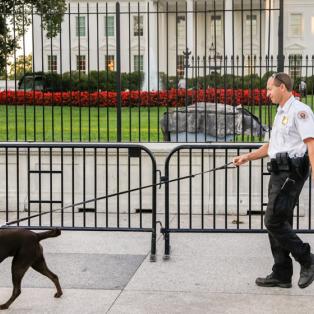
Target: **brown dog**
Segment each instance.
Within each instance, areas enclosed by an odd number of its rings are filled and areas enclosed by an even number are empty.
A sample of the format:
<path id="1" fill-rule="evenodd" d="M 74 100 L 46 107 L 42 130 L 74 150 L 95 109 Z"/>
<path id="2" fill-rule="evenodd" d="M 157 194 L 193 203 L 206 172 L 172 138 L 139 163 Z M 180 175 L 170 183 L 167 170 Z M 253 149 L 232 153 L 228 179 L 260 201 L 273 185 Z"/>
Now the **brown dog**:
<path id="1" fill-rule="evenodd" d="M 0 264 L 6 257 L 13 256 L 12 266 L 11 271 L 12 271 L 13 291 L 12 295 L 8 301 L 0 306 L 0 309 L 7 309 L 11 304 L 21 293 L 21 281 L 28 268 L 31 267 L 35 270 L 51 279 L 55 285 L 57 290 L 55 297 L 58 298 L 62 295 L 62 290 L 57 276 L 48 269 L 43 254 L 43 249 L 39 242 L 44 239 L 58 236 L 62 233 L 59 229 L 55 229 L 40 233 L 36 233 L 25 229 L 10 229 L 2 228 L 0 231 Z"/>

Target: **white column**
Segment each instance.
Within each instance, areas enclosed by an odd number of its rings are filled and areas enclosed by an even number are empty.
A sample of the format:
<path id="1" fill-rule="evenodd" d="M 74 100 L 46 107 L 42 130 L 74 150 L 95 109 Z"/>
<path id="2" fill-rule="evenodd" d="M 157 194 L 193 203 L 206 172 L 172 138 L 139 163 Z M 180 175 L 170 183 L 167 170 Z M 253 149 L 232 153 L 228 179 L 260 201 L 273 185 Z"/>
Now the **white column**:
<path id="1" fill-rule="evenodd" d="M 274 8 L 273 4 L 273 0 L 268 0 L 266 1 L 265 2 L 266 6 L 265 7 L 265 36 L 264 49 L 265 55 L 268 55 L 268 50 L 270 55 L 274 54 L 273 46 L 274 40 L 274 36 L 276 35 L 277 36 L 278 25 L 273 24 L 275 20 L 274 17 L 274 12 L 272 9 Z M 270 25 L 270 39 L 268 42 L 269 28 L 269 23 Z"/>
<path id="2" fill-rule="evenodd" d="M 43 50 L 41 38 L 41 20 L 39 15 L 34 15 L 33 25 L 34 29 L 34 35 L 33 39 L 34 43 L 33 60 L 34 58 L 33 70 L 34 72 L 41 71 L 42 71 L 42 56 Z M 60 60 L 58 60 L 59 64 Z"/>
<path id="3" fill-rule="evenodd" d="M 232 15 L 233 17 L 232 10 L 232 0 L 225 0 L 225 5 L 224 20 L 225 30 L 224 28 L 225 34 L 225 55 L 227 55 L 228 65 L 229 65 L 231 61 L 231 57 L 233 54 L 233 33 L 232 31 L 233 27 L 232 22 L 233 24 Z"/>
<path id="4" fill-rule="evenodd" d="M 193 55 L 195 59 L 196 58 L 194 48 L 194 2 L 193 0 L 188 0 L 187 3 L 187 19 L 186 24 L 187 22 L 186 28 L 187 26 L 187 48 L 191 53 L 189 60 L 190 65 L 192 65 L 192 57 Z M 189 69 L 188 76 L 191 77 L 192 73 L 192 69 Z"/>
<path id="5" fill-rule="evenodd" d="M 148 1 L 149 6 L 145 7 L 153 14 L 146 14 L 146 24 L 145 41 L 146 41 L 144 57 L 144 81 L 142 89 L 147 91 L 150 90 L 158 90 L 157 69 L 157 1 Z M 149 33 L 147 32 L 149 28 Z"/>
<path id="6" fill-rule="evenodd" d="M 225 26 L 225 50 L 227 56 L 228 54 L 228 59 L 232 54 L 232 44 L 233 40 L 232 35 L 232 0 L 225 0 L 225 14 L 224 18 Z"/>

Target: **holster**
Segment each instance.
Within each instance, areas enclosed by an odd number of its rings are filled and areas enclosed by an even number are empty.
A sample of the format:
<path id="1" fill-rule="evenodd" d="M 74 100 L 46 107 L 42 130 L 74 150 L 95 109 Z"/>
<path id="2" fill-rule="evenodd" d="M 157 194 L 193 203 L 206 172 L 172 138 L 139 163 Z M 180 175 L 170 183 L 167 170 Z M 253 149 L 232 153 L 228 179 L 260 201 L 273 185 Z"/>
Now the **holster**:
<path id="1" fill-rule="evenodd" d="M 270 173 L 272 172 L 277 173 L 281 171 L 286 171 L 296 175 L 301 178 L 305 177 L 308 173 L 309 169 L 309 159 L 307 154 L 306 153 L 303 157 L 291 158 L 289 157 L 287 153 L 278 153 L 277 155 L 276 153 L 276 158 L 271 159 L 267 164 L 267 169 Z"/>
<path id="2" fill-rule="evenodd" d="M 288 153 L 277 153 L 276 156 L 276 160 L 279 172 L 280 171 L 290 171 L 291 169 L 290 159 Z"/>
<path id="3" fill-rule="evenodd" d="M 273 173 L 271 172 L 277 173 L 279 171 L 278 168 L 277 163 L 275 159 L 271 159 L 267 164 L 267 168 L 268 172 Z"/>
<path id="4" fill-rule="evenodd" d="M 267 170 L 270 172 L 279 173 L 277 172 L 284 171 L 290 171 L 291 169 L 291 160 L 288 155 L 288 153 L 277 153 L 276 156 L 276 158 L 271 159 L 270 162 L 267 163 Z"/>

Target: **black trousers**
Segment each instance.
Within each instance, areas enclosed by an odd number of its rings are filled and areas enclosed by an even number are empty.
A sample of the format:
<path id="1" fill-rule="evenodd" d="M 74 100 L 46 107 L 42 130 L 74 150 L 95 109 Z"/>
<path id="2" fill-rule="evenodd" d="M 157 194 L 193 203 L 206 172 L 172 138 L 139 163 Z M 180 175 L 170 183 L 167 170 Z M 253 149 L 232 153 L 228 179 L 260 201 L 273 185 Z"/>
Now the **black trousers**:
<path id="1" fill-rule="evenodd" d="M 274 259 L 273 272 L 278 279 L 285 281 L 289 281 L 293 275 L 292 261 L 289 255 L 291 254 L 301 265 L 309 266 L 311 262 L 310 251 L 310 245 L 301 240 L 292 229 L 293 221 L 293 211 L 304 184 L 308 176 L 308 172 L 301 176 L 288 171 L 280 171 L 277 173 L 271 173 L 268 194 L 269 198 L 264 220 L 265 225 L 267 229 L 272 253 Z M 295 182 L 291 181 L 282 188 L 287 179 L 292 177 Z"/>

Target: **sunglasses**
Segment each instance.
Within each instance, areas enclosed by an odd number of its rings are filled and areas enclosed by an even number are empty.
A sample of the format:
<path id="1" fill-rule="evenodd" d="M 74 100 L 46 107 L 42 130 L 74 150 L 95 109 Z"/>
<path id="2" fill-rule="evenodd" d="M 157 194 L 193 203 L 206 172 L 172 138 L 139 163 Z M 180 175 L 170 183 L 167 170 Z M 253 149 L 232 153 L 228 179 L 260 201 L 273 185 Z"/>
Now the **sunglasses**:
<path id="1" fill-rule="evenodd" d="M 274 80 L 275 79 L 279 81 L 286 86 L 286 83 L 278 76 L 281 74 L 277 73 L 275 73 L 271 76 Z"/>

